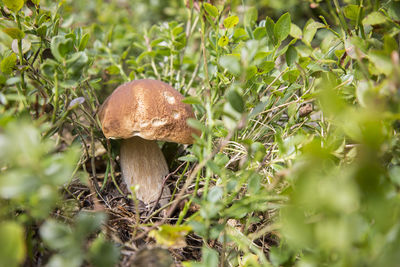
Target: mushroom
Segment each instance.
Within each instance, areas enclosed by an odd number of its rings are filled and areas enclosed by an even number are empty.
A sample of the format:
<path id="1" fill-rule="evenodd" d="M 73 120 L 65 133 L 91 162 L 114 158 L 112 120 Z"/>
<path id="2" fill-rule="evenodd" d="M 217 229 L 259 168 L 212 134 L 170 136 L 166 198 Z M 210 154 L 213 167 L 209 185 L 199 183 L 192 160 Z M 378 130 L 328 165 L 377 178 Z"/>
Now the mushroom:
<path id="1" fill-rule="evenodd" d="M 171 86 L 163 82 L 149 79 L 130 81 L 118 87 L 105 101 L 99 109 L 99 116 L 105 137 L 112 139 L 122 139 L 120 150 L 120 162 L 123 179 L 127 185 L 130 192 L 133 185 L 140 185 L 136 194 L 137 198 L 146 204 L 154 204 L 162 191 L 160 202 L 161 206 L 167 204 L 170 193 L 168 186 L 162 190 L 164 178 L 169 172 L 165 158 L 158 145 L 156 140 L 186 144 L 192 144 L 194 140 L 192 134 L 200 135 L 199 132 L 188 126 L 186 122 L 188 118 L 194 118 L 194 114 L 190 105 L 182 103 L 183 96 Z"/>

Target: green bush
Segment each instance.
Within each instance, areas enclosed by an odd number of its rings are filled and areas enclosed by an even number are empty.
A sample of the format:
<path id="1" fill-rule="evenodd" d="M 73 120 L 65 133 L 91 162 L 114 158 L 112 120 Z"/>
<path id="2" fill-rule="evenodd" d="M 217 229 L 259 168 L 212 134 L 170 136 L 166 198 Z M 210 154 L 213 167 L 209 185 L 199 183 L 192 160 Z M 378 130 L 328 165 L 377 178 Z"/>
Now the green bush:
<path id="1" fill-rule="evenodd" d="M 139 250 L 138 244 L 166 246 L 176 250 L 175 258 L 187 266 L 396 266 L 398 261 L 399 231 L 399 137 L 400 72 L 399 63 L 400 1 L 289 1 L 284 5 L 269 1 L 150 1 L 95 1 L 85 4 L 78 1 L 44 1 L 2 0 L 1 9 L 3 16 L 0 38 L 0 225 L 0 265 L 46 264 L 50 266 L 78 266 L 90 264 L 96 266 L 128 265 L 131 256 Z M 187 123 L 203 132 L 194 145 L 178 147 L 161 143 L 173 174 L 169 180 L 173 195 L 168 206 L 141 212 L 135 200 L 131 211 L 116 208 L 123 193 L 119 187 L 118 143 L 105 140 L 95 111 L 113 88 L 126 81 L 142 78 L 158 79 L 169 83 L 185 96 L 184 102 L 193 105 L 197 118 Z M 169 216 L 157 220 L 162 209 Z"/>

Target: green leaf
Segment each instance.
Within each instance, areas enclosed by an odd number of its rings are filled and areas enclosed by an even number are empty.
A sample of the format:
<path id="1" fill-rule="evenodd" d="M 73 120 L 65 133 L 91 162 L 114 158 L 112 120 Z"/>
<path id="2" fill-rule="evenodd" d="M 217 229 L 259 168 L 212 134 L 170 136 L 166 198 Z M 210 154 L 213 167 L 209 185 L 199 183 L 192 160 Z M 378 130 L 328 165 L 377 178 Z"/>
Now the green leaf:
<path id="1" fill-rule="evenodd" d="M 266 17 L 265 27 L 266 29 L 267 35 L 272 44 L 276 45 L 276 40 L 274 31 L 275 25 L 274 21 L 269 17 Z"/>
<path id="2" fill-rule="evenodd" d="M 249 205 L 244 204 L 246 203 L 241 203 L 241 201 L 235 201 L 230 207 L 225 210 L 226 214 L 229 214 L 229 217 L 231 217 L 239 219 L 244 217 L 250 212 Z"/>
<path id="3" fill-rule="evenodd" d="M 248 38 L 248 34 L 247 33 L 243 28 L 239 27 L 238 27 L 236 28 L 235 28 L 233 36 L 236 39 L 244 40 Z"/>
<path id="4" fill-rule="evenodd" d="M 252 66 L 248 67 L 245 71 L 246 71 L 246 80 L 250 80 L 252 78 L 257 74 L 258 70 L 256 66 Z"/>
<path id="5" fill-rule="evenodd" d="M 358 5 L 350 4 L 343 8 L 343 12 L 345 17 L 351 20 L 356 21 L 357 19 L 359 7 Z"/>
<path id="6" fill-rule="evenodd" d="M 223 166 L 224 166 L 229 162 L 230 158 L 226 155 L 223 153 L 219 153 L 215 155 L 214 161 L 217 165 L 222 167 Z"/>
<path id="7" fill-rule="evenodd" d="M 288 36 L 290 32 L 291 24 L 291 18 L 289 13 L 286 13 L 282 15 L 276 23 L 274 27 L 274 34 L 278 41 L 282 41 L 286 39 Z"/>
<path id="8" fill-rule="evenodd" d="M 294 70 L 291 70 L 285 73 L 282 77 L 282 79 L 289 82 L 290 83 L 292 83 L 296 81 L 300 74 L 300 71 L 296 69 L 292 69 Z"/>
<path id="9" fill-rule="evenodd" d="M 90 38 L 90 34 L 88 33 L 86 33 L 81 39 L 81 41 L 80 41 L 78 50 L 81 51 L 83 51 L 85 49 Z"/>
<path id="10" fill-rule="evenodd" d="M 282 266 L 286 265 L 285 262 L 286 264 L 289 260 L 291 255 L 288 249 L 284 249 L 284 250 L 280 248 L 272 246 L 270 249 L 270 260 L 274 267 L 275 266 Z"/>
<path id="11" fill-rule="evenodd" d="M 241 113 L 237 112 L 232 106 L 229 102 L 226 102 L 223 107 L 223 113 L 224 111 L 223 119 L 224 127 L 228 129 L 233 130 L 237 125 L 237 124 L 241 117 Z"/>
<path id="12" fill-rule="evenodd" d="M 15 13 L 16 13 L 22 8 L 24 4 L 24 0 L 3 0 L 3 2 L 7 8 Z"/>
<path id="13" fill-rule="evenodd" d="M 244 15 L 244 24 L 247 25 L 252 25 L 257 22 L 258 16 L 258 11 L 256 7 L 254 6 L 248 6 Z"/>
<path id="14" fill-rule="evenodd" d="M 184 103 L 188 104 L 192 104 L 192 105 L 194 104 L 203 105 L 201 99 L 197 97 L 191 96 L 189 96 L 185 98 L 181 101 Z"/>
<path id="15" fill-rule="evenodd" d="M 114 245 L 106 240 L 103 236 L 104 235 L 99 235 L 91 245 L 90 247 L 89 254 L 89 258 L 91 263 L 96 267 L 103 267 L 114 266 L 118 263 L 119 255 L 119 249 Z"/>
<path id="16" fill-rule="evenodd" d="M 154 51 L 143 51 L 136 59 L 137 63 L 140 63 L 144 58 L 148 56 L 148 57 L 153 58 L 155 57 L 157 53 Z"/>
<path id="17" fill-rule="evenodd" d="M 243 100 L 241 96 L 236 90 L 232 89 L 227 92 L 227 97 L 228 101 L 230 104 L 237 112 L 242 113 L 244 112 L 245 105 Z"/>
<path id="18" fill-rule="evenodd" d="M 389 34 L 385 34 L 383 40 L 384 40 L 384 44 L 383 49 L 388 55 L 392 53 L 394 51 L 398 51 L 399 47 L 397 42 L 394 37 L 390 36 Z"/>
<path id="19" fill-rule="evenodd" d="M 5 28 L 1 30 L 8 35 L 13 39 L 17 39 L 20 40 L 24 38 L 25 34 L 24 32 L 17 28 Z"/>
<path id="20" fill-rule="evenodd" d="M 56 73 L 58 64 L 57 62 L 51 59 L 46 59 L 41 66 L 41 70 L 44 75 L 49 78 L 54 78 L 54 74 Z"/>
<path id="21" fill-rule="evenodd" d="M 210 16 L 215 18 L 216 17 L 218 16 L 219 12 L 217 8 L 211 4 L 207 3 L 204 3 L 203 6 L 206 11 Z"/>
<path id="22" fill-rule="evenodd" d="M 392 2 L 388 3 L 388 15 L 394 20 L 400 20 L 400 2 L 398 1 L 390 1 Z"/>
<path id="23" fill-rule="evenodd" d="M 43 38 L 46 37 L 47 30 L 47 28 L 48 30 L 47 25 L 44 24 L 40 26 L 37 30 L 37 35 L 38 35 Z"/>
<path id="24" fill-rule="evenodd" d="M 306 24 L 303 31 L 303 37 L 302 39 L 305 44 L 310 45 L 318 29 L 327 27 L 324 24 L 317 22 L 311 19 L 306 23 Z"/>
<path id="25" fill-rule="evenodd" d="M 368 53 L 368 43 L 364 40 L 361 38 L 357 36 L 353 36 L 349 39 L 345 39 L 344 47 L 346 51 L 347 55 L 354 59 L 357 59 L 356 49 L 358 49 L 362 56 L 365 56 L 365 53 Z"/>
<path id="26" fill-rule="evenodd" d="M 67 255 L 63 254 L 54 254 L 47 263 L 46 266 L 49 267 L 77 267 L 82 266 L 83 257 L 82 259 L 83 254 L 81 253 L 78 255 L 79 250 L 77 246 L 75 253 L 72 256 L 68 254 Z"/>
<path id="27" fill-rule="evenodd" d="M 22 52 L 23 54 L 27 53 L 30 49 L 31 47 L 31 43 L 30 41 L 26 39 L 23 39 L 21 40 L 22 44 Z M 15 39 L 13 39 L 11 47 L 12 49 L 15 54 L 19 54 L 19 49 L 18 44 L 19 40 Z"/>
<path id="28" fill-rule="evenodd" d="M 177 159 L 180 161 L 195 162 L 199 161 L 198 160 L 197 157 L 191 154 L 187 154 L 189 155 L 182 156 Z"/>
<path id="29" fill-rule="evenodd" d="M 12 54 L 2 60 L 0 64 L 0 70 L 5 74 L 11 74 L 14 67 L 15 67 L 16 63 L 16 58 L 17 60 L 16 54 L 12 53 Z"/>
<path id="30" fill-rule="evenodd" d="M 374 11 L 365 17 L 362 22 L 365 25 L 375 25 L 385 23 L 387 18 L 380 12 L 376 11 Z"/>
<path id="31" fill-rule="evenodd" d="M 384 52 L 380 51 L 369 51 L 371 52 L 367 55 L 370 60 L 374 65 L 376 69 L 381 74 L 389 75 L 393 70 L 393 66 L 392 62 L 389 57 Z"/>
<path id="32" fill-rule="evenodd" d="M 172 34 L 175 38 L 179 37 L 179 36 L 183 31 L 183 27 L 181 26 L 176 26 L 174 29 L 173 27 Z"/>
<path id="33" fill-rule="evenodd" d="M 258 67 L 261 71 L 261 73 L 267 73 L 274 69 L 275 65 L 275 62 L 271 61 L 265 61 L 261 63 Z"/>
<path id="34" fill-rule="evenodd" d="M 257 162 L 263 160 L 266 153 L 266 150 L 263 144 L 259 142 L 255 142 L 251 144 L 250 148 L 251 154 Z"/>
<path id="35" fill-rule="evenodd" d="M 290 36 L 291 36 L 296 39 L 301 39 L 302 37 L 302 30 L 297 25 L 292 23 L 290 29 Z"/>
<path id="36" fill-rule="evenodd" d="M 214 203 L 218 201 L 222 198 L 223 194 L 223 190 L 222 188 L 218 186 L 215 186 L 211 188 L 207 196 L 207 201 Z"/>
<path id="37" fill-rule="evenodd" d="M 290 66 L 294 64 L 298 59 L 298 56 L 296 48 L 291 45 L 292 46 L 289 46 L 286 52 L 285 58 L 286 58 L 287 65 Z"/>
<path id="38" fill-rule="evenodd" d="M 118 66 L 114 65 L 111 65 L 109 66 L 105 69 L 107 73 L 111 75 L 115 75 L 120 73 L 120 70 Z"/>
<path id="39" fill-rule="evenodd" d="M 212 161 L 208 161 L 206 165 L 207 167 L 208 168 L 215 174 L 220 176 L 221 174 L 221 169 L 216 163 Z"/>
<path id="40" fill-rule="evenodd" d="M 106 221 L 106 214 L 98 212 L 94 213 L 85 212 L 81 212 L 77 215 L 76 219 L 76 223 L 77 223 L 76 227 L 75 232 L 80 238 L 83 238 L 100 229 L 101 225 Z"/>
<path id="41" fill-rule="evenodd" d="M 195 129 L 197 129 L 203 132 L 207 131 L 207 128 L 204 126 L 205 125 L 196 119 L 190 118 L 187 120 L 187 124 L 191 127 Z"/>
<path id="42" fill-rule="evenodd" d="M 239 60 L 236 55 L 225 55 L 220 58 L 219 63 L 222 67 L 226 69 L 233 74 L 236 75 L 240 74 L 240 69 L 241 69 L 240 65 Z"/>
<path id="43" fill-rule="evenodd" d="M 51 43 L 51 51 L 53 55 L 58 61 L 62 61 L 66 59 L 67 54 L 73 51 L 74 48 L 72 39 L 68 38 L 67 39 L 63 36 L 56 36 L 52 38 Z"/>
<path id="44" fill-rule="evenodd" d="M 291 103 L 288 107 L 287 111 L 288 113 L 289 118 L 290 118 L 296 115 L 297 107 L 297 103 Z"/>
<path id="45" fill-rule="evenodd" d="M 239 19 L 238 16 L 234 15 L 234 16 L 227 17 L 223 22 L 224 25 L 226 29 L 229 29 L 234 27 L 239 23 Z"/>
<path id="46" fill-rule="evenodd" d="M 248 181 L 248 187 L 249 193 L 254 194 L 255 194 L 260 190 L 261 186 L 261 176 L 259 174 L 255 173 L 253 173 L 250 177 Z"/>
<path id="47" fill-rule="evenodd" d="M 218 253 L 214 250 L 205 246 L 203 246 L 202 251 L 202 256 L 203 254 L 202 261 L 204 264 L 204 266 L 218 266 L 219 261 L 218 260 Z"/>
<path id="48" fill-rule="evenodd" d="M 154 238 L 159 245 L 161 245 L 176 249 L 185 247 L 186 245 L 185 237 L 192 229 L 190 226 L 186 225 L 171 225 L 165 224 L 160 226 L 157 230 L 154 230 L 150 231 L 149 236 Z"/>
<path id="49" fill-rule="evenodd" d="M 23 261 L 25 257 L 26 252 L 25 243 L 25 237 L 24 230 L 22 226 L 14 222 L 9 221 L 5 221 L 0 223 L 0 266 L 19 266 Z"/>
<path id="50" fill-rule="evenodd" d="M 400 184 L 400 168 L 399 166 L 396 166 L 392 167 L 389 171 L 389 176 L 392 182 L 396 184 L 398 187 Z"/>
<path id="51" fill-rule="evenodd" d="M 260 40 L 266 36 L 267 34 L 265 27 L 257 27 L 253 32 L 254 37 L 256 40 Z"/>
<path id="52" fill-rule="evenodd" d="M 85 52 L 77 52 L 72 55 L 67 61 L 66 59 L 66 65 L 68 69 L 68 74 L 70 74 L 70 78 L 77 81 L 78 80 L 82 78 L 82 72 L 85 67 L 86 67 L 89 60 L 88 57 Z"/>
<path id="53" fill-rule="evenodd" d="M 57 250 L 68 250 L 71 246 L 75 246 L 75 242 L 70 237 L 72 232 L 71 228 L 52 219 L 47 221 L 40 227 L 40 234 L 44 242 L 51 248 Z"/>
<path id="54" fill-rule="evenodd" d="M 223 47 L 227 45 L 228 45 L 229 41 L 229 38 L 228 37 L 224 35 L 225 36 L 221 36 L 218 41 L 218 46 Z"/>

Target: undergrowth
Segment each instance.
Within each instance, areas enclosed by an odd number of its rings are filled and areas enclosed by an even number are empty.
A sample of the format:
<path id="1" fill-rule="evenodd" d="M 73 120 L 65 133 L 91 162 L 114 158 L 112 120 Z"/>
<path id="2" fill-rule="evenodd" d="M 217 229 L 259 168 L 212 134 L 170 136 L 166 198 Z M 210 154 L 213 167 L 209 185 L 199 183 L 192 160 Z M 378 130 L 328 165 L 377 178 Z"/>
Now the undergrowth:
<path id="1" fill-rule="evenodd" d="M 400 228 L 399 107 L 400 70 L 399 61 L 400 2 L 351 0 L 341 1 L 287 1 L 287 6 L 265 1 L 149 1 L 79 1 L 1 0 L 0 67 L 0 266 L 147 266 L 149 259 L 166 265 L 193 266 L 396 266 L 399 261 Z M 167 184 L 173 193 L 170 203 L 163 207 L 146 207 L 128 194 L 120 174 L 118 140 L 108 140 L 103 136 L 97 113 L 100 104 L 120 83 L 143 78 L 158 79 L 170 84 L 185 97 L 184 103 L 191 104 L 197 117 L 187 122 L 202 133 L 191 146 L 159 142 L 170 168 Z"/>

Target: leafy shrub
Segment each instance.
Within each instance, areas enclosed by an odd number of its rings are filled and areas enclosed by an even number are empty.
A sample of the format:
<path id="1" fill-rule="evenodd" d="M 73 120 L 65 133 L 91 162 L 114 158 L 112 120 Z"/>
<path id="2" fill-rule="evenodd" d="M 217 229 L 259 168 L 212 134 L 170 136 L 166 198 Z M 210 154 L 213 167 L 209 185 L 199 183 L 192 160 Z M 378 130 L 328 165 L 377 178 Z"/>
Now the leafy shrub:
<path id="1" fill-rule="evenodd" d="M 44 259 L 48 265 L 77 266 L 90 263 L 96 266 L 111 266 L 118 261 L 118 248 L 107 240 L 111 235 L 128 256 L 143 237 L 152 237 L 157 244 L 180 250 L 185 266 L 290 266 L 349 265 L 395 266 L 398 261 L 398 228 L 399 144 L 397 132 L 399 116 L 399 29 L 400 5 L 395 1 L 376 1 L 374 5 L 360 1 L 302 1 L 289 1 L 287 7 L 265 1 L 250 1 L 245 7 L 241 1 L 193 1 L 147 4 L 138 0 L 137 9 L 128 1 L 95 2 L 84 6 L 78 1 L 26 1 L 3 0 L 1 10 L 4 16 L 1 47 L 0 102 L 0 163 L 2 170 L 0 178 L 0 245 L 5 248 L 0 253 L 0 262 L 11 266 Z M 118 144 L 107 140 L 102 136 L 95 110 L 111 90 L 123 82 L 142 78 L 155 78 L 169 83 L 186 96 L 184 102 L 193 105 L 197 117 L 187 123 L 203 132 L 192 147 L 178 147 L 161 143 L 173 173 L 168 180 L 173 193 L 170 206 L 140 214 L 138 203 L 133 196 L 134 208 L 129 211 L 116 210 L 111 200 L 122 197 L 114 188 L 120 179 L 117 162 Z M 110 217 L 119 216 L 117 221 L 129 220 L 130 226 L 108 221 L 102 213 L 84 211 L 101 207 Z M 74 194 L 72 183 L 84 184 L 86 192 Z M 107 233 L 102 225 L 118 228 L 117 234 Z M 81 197 L 90 191 L 89 208 Z M 82 17 L 81 28 L 74 24 L 74 17 Z M 168 216 L 159 220 L 155 219 L 162 209 Z M 120 265 L 129 264 L 125 256 L 120 256 Z"/>

